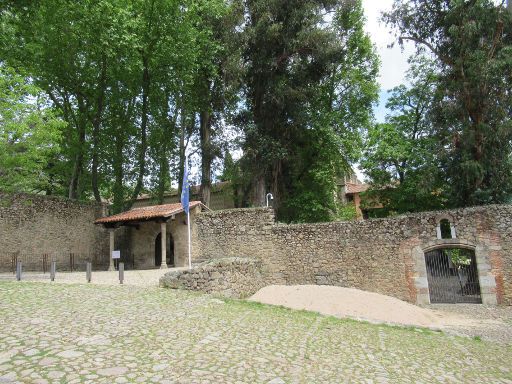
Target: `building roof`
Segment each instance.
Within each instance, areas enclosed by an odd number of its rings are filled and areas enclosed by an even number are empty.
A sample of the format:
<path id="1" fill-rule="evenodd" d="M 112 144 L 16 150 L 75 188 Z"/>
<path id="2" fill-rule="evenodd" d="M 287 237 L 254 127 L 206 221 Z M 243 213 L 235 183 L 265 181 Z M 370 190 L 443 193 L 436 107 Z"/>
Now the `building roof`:
<path id="1" fill-rule="evenodd" d="M 223 182 L 216 182 L 211 185 L 211 192 L 215 192 L 223 190 L 231 184 L 228 180 Z M 190 187 L 190 191 L 191 195 L 195 195 L 199 194 L 200 189 L 201 185 L 194 185 Z M 178 189 L 173 189 L 164 193 L 164 197 L 178 196 Z M 148 200 L 154 197 L 150 194 L 142 194 L 137 197 L 137 200 Z"/>
<path id="2" fill-rule="evenodd" d="M 369 185 L 367 184 L 362 184 L 346 183 L 345 186 L 346 187 L 345 194 L 351 194 L 365 192 L 367 189 L 368 191 Z"/>
<path id="3" fill-rule="evenodd" d="M 175 203 L 173 204 L 168 204 L 133 208 L 131 210 L 114 215 L 101 218 L 96 220 L 94 224 L 104 224 L 124 222 L 145 221 L 158 218 L 167 218 L 178 213 L 184 212 L 181 203 Z M 199 201 L 190 201 L 189 206 L 191 208 L 204 205 Z"/>

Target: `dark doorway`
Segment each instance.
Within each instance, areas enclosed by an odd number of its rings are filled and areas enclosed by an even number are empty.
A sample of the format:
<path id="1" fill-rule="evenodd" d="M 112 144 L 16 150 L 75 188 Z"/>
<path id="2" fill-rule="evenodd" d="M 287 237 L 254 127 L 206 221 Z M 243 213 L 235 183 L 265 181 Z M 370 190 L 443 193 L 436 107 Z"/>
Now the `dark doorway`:
<path id="1" fill-rule="evenodd" d="M 438 249 L 425 253 L 425 258 L 430 298 L 430 303 L 482 303 L 475 255 L 473 250 L 458 248 L 445 248 L 443 249 Z"/>
<path id="2" fill-rule="evenodd" d="M 168 232 L 166 244 L 167 246 L 167 253 L 166 262 L 169 267 L 174 265 L 174 244 L 172 236 Z M 162 237 L 160 232 L 155 239 L 155 266 L 159 267 L 161 265 L 162 261 L 161 236 Z"/>

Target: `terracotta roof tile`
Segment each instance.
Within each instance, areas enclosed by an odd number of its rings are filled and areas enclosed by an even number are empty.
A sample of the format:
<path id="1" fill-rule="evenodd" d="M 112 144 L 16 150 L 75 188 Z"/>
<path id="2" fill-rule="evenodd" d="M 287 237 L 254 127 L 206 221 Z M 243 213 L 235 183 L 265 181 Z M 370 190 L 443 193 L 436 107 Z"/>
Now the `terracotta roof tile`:
<path id="1" fill-rule="evenodd" d="M 183 211 L 181 203 L 176 203 L 172 204 L 168 204 L 152 206 L 140 207 L 131 209 L 131 210 L 114 215 L 97 219 L 94 224 L 101 224 L 123 222 L 146 220 L 154 218 L 166 218 Z M 189 206 L 191 208 L 203 204 L 199 201 L 190 201 Z"/>
<path id="2" fill-rule="evenodd" d="M 346 183 L 346 189 L 345 193 L 347 194 L 351 194 L 365 192 L 367 189 L 368 191 L 369 185 L 367 184 L 362 184 Z"/>

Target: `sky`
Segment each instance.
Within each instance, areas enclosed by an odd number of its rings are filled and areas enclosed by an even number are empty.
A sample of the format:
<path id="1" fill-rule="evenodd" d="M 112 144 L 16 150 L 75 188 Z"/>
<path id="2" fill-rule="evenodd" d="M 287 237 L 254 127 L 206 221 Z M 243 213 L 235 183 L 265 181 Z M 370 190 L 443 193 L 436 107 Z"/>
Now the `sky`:
<path id="1" fill-rule="evenodd" d="M 376 119 L 380 122 L 384 121 L 385 113 L 385 105 L 387 98 L 387 91 L 405 82 L 405 73 L 408 68 L 407 58 L 415 52 L 413 43 L 406 43 L 403 49 L 396 43 L 393 48 L 386 47 L 396 41 L 389 28 L 383 23 L 379 21 L 382 11 L 387 11 L 392 8 L 393 0 L 362 0 L 366 18 L 366 30 L 375 45 L 381 61 L 380 75 L 378 80 L 381 90 L 379 96 L 379 105 L 374 110 Z"/>
<path id="2" fill-rule="evenodd" d="M 374 44 L 381 62 L 380 71 L 378 82 L 380 86 L 379 99 L 379 103 L 374 109 L 375 118 L 377 122 L 384 122 L 386 111 L 385 105 L 388 97 L 388 91 L 398 85 L 406 83 L 405 75 L 409 65 L 407 60 L 415 51 L 414 44 L 406 42 L 403 48 L 398 45 L 390 28 L 379 20 L 383 11 L 391 10 L 393 2 L 393 0 L 363 0 L 363 4 L 366 20 L 366 30 Z M 357 176 L 361 181 L 365 181 L 365 176 L 358 167 L 358 164 L 354 164 L 353 168 Z M 388 48 L 388 45 L 395 42 L 393 48 Z"/>

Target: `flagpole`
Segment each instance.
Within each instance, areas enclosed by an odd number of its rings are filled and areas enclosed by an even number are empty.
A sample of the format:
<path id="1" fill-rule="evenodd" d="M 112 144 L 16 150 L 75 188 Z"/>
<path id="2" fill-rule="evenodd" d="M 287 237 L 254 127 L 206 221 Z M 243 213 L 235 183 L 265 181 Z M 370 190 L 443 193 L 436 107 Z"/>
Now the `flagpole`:
<path id="1" fill-rule="evenodd" d="M 189 269 L 192 269 L 191 258 L 191 237 L 190 214 L 190 208 L 189 193 L 188 170 L 188 156 L 185 156 L 184 167 L 182 188 L 181 195 L 181 202 L 183 210 L 186 212 L 187 216 L 188 241 L 188 263 Z"/>
<path id="2" fill-rule="evenodd" d="M 192 269 L 191 260 L 191 236 L 190 217 L 190 206 L 187 213 L 188 237 L 188 257 L 189 269 Z"/>

